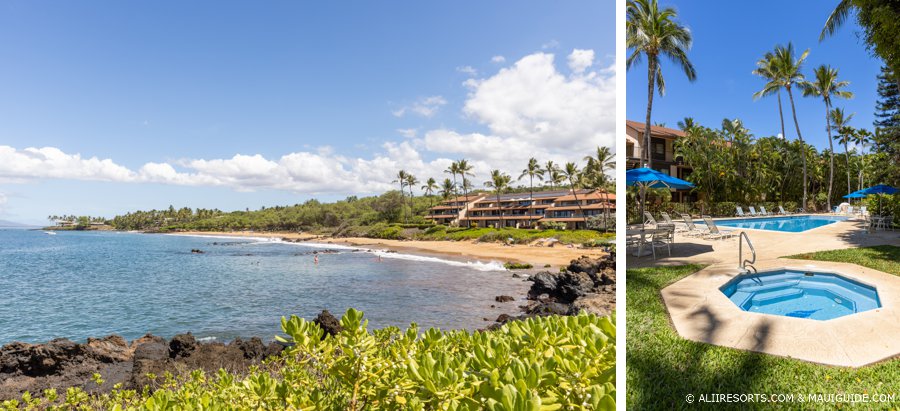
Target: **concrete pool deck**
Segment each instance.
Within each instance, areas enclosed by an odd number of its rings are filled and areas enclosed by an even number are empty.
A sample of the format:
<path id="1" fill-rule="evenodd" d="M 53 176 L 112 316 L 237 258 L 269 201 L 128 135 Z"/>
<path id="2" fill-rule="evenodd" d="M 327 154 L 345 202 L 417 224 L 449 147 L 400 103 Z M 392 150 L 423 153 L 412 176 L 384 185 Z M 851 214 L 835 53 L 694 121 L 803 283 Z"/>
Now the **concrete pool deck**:
<path id="1" fill-rule="evenodd" d="M 800 233 L 791 233 L 763 230 L 720 228 L 738 233 L 742 231 L 746 232 L 756 249 L 757 255 L 757 263 L 786 256 L 819 251 L 863 247 L 878 245 L 900 245 L 900 231 L 880 231 L 868 233 L 861 218 L 838 222 Z M 676 234 L 670 258 L 664 250 L 655 261 L 651 256 L 636 257 L 629 253 L 626 262 L 627 268 L 658 266 L 662 265 L 705 264 L 711 265 L 730 262 L 736 268 L 738 260 L 738 244 L 737 237 L 723 240 L 708 240 Z"/>
<path id="2" fill-rule="evenodd" d="M 860 367 L 900 355 L 900 339 L 897 335 L 900 322 L 900 277 L 852 264 L 829 262 L 784 259 L 777 261 L 770 261 L 755 265 L 759 271 L 786 268 L 804 270 L 812 269 L 839 273 L 844 276 L 877 287 L 882 308 L 822 321 L 742 311 L 718 288 L 739 274 L 733 265 L 717 265 L 708 267 L 664 288 L 661 294 L 677 333 L 687 339 L 727 347 L 758 352 L 835 366 Z"/>
<path id="3" fill-rule="evenodd" d="M 742 311 L 718 288 L 738 275 L 738 239 L 707 240 L 676 235 L 671 257 L 636 257 L 627 253 L 627 268 L 697 263 L 709 266 L 662 289 L 661 294 L 673 325 L 679 335 L 690 340 L 835 366 L 859 367 L 900 356 L 900 277 L 853 264 L 830 262 L 786 259 L 781 257 L 820 251 L 883 245 L 900 245 L 900 231 L 881 231 L 868 233 L 861 219 L 851 219 L 800 233 L 790 233 L 760 230 L 734 229 L 735 233 L 746 232 L 755 247 L 757 255 L 755 266 L 759 271 L 783 268 L 811 269 L 837 272 L 844 276 L 876 287 L 882 304 L 881 308 L 825 321 L 796 318 Z M 745 243 L 744 258 L 749 258 Z"/>

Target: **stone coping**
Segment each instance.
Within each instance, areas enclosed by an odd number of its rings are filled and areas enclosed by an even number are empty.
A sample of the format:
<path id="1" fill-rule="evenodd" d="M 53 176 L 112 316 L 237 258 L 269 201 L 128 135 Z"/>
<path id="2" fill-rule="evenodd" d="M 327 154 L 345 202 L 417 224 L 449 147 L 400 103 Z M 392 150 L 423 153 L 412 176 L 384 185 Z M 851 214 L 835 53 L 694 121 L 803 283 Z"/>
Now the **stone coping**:
<path id="1" fill-rule="evenodd" d="M 685 339 L 726 347 L 769 354 L 834 366 L 859 367 L 882 361 L 900 355 L 900 277 L 853 264 L 817 261 L 781 259 L 757 264 L 759 272 L 779 269 L 814 270 L 833 272 L 877 288 L 882 307 L 825 321 L 797 318 L 744 311 L 735 305 L 719 288 L 739 274 L 735 266 L 721 264 L 705 268 L 662 289 L 662 297 L 676 331 Z"/>

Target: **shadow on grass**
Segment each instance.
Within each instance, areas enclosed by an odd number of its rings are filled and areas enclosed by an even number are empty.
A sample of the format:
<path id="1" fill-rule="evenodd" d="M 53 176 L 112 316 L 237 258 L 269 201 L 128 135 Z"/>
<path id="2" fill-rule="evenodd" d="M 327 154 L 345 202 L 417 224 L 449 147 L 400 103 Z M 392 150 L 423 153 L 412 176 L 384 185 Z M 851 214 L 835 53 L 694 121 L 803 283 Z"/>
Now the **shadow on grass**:
<path id="1" fill-rule="evenodd" d="M 662 410 L 703 408 L 726 409 L 832 409 L 841 405 L 849 407 L 859 404 L 811 403 L 703 403 L 698 400 L 702 394 L 828 394 L 839 393 L 862 394 L 900 394 L 900 358 L 858 368 L 833 367 L 748 351 L 733 349 L 687 340 L 679 336 L 672 326 L 660 294 L 662 288 L 703 268 L 699 265 L 675 266 L 630 269 L 626 272 L 627 294 L 627 337 L 626 371 L 627 379 L 626 408 L 637 410 Z M 863 249 L 841 250 L 827 253 L 844 253 L 831 256 L 835 261 L 854 262 L 865 266 L 880 265 L 889 266 L 884 271 L 900 276 L 900 247 L 872 247 Z M 750 348 L 759 351 L 767 347 L 771 328 L 769 323 L 762 323 L 751 331 L 756 340 Z M 711 324 L 709 338 L 715 338 L 715 324 L 721 320 L 703 312 L 702 307 L 697 309 L 697 319 Z M 863 409 L 890 409 L 891 404 L 862 404 Z M 693 395 L 694 403 L 685 401 L 688 394 Z M 819 257 L 818 253 L 807 258 Z"/>

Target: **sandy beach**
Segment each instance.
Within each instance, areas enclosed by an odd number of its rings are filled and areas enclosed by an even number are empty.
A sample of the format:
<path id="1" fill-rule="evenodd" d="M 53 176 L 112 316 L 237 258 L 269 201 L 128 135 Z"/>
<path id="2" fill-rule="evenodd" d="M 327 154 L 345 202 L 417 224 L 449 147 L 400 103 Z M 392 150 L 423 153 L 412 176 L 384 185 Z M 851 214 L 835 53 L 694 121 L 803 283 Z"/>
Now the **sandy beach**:
<path id="1" fill-rule="evenodd" d="M 492 261 L 529 263 L 538 268 L 548 264 L 555 267 L 567 265 L 570 261 L 584 255 L 596 257 L 604 254 L 600 249 L 571 248 L 561 245 L 550 247 L 540 247 L 525 245 L 505 245 L 498 243 L 489 243 L 469 241 L 435 241 L 391 240 L 353 237 L 347 238 L 339 238 L 284 232 L 224 232 L 190 231 L 175 233 L 171 235 L 213 235 L 243 237 L 271 237 L 330 244 L 347 245 L 375 249 L 383 249 L 413 254 L 439 256 L 461 259 L 473 259 L 486 262 Z"/>

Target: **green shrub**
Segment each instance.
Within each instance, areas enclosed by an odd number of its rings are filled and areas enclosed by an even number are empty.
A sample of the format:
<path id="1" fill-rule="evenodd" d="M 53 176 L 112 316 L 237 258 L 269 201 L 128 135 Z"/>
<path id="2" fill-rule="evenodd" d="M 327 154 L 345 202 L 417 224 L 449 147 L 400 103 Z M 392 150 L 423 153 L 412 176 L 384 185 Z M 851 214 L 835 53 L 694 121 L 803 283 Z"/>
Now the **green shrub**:
<path id="1" fill-rule="evenodd" d="M 529 269 L 533 268 L 533 264 L 524 263 L 506 262 L 504 265 L 505 268 L 509 270 L 524 269 Z"/>
<path id="2" fill-rule="evenodd" d="M 540 223 L 540 225 L 541 229 L 548 230 L 563 230 L 566 228 L 566 224 L 562 222 L 550 221 L 545 221 Z"/>
<path id="3" fill-rule="evenodd" d="M 177 381 L 170 377 L 155 392 L 114 389 L 110 394 L 89 395 L 80 389 L 68 389 L 64 397 L 48 391 L 44 398 L 36 399 L 27 394 L 21 400 L 0 403 L 4 409 L 45 408 L 52 404 L 64 409 L 154 409 L 165 410 L 232 409 L 461 410 L 615 409 L 615 318 L 589 315 L 544 317 L 510 322 L 493 331 L 479 332 L 427 330 L 421 333 L 414 324 L 404 332 L 394 326 L 369 333 L 362 312 L 351 309 L 340 320 L 344 330 L 335 336 L 326 335 L 318 325 L 295 316 L 282 320 L 282 330 L 293 345 L 276 358 L 240 377 L 221 369 L 215 376 L 195 371 Z"/>

